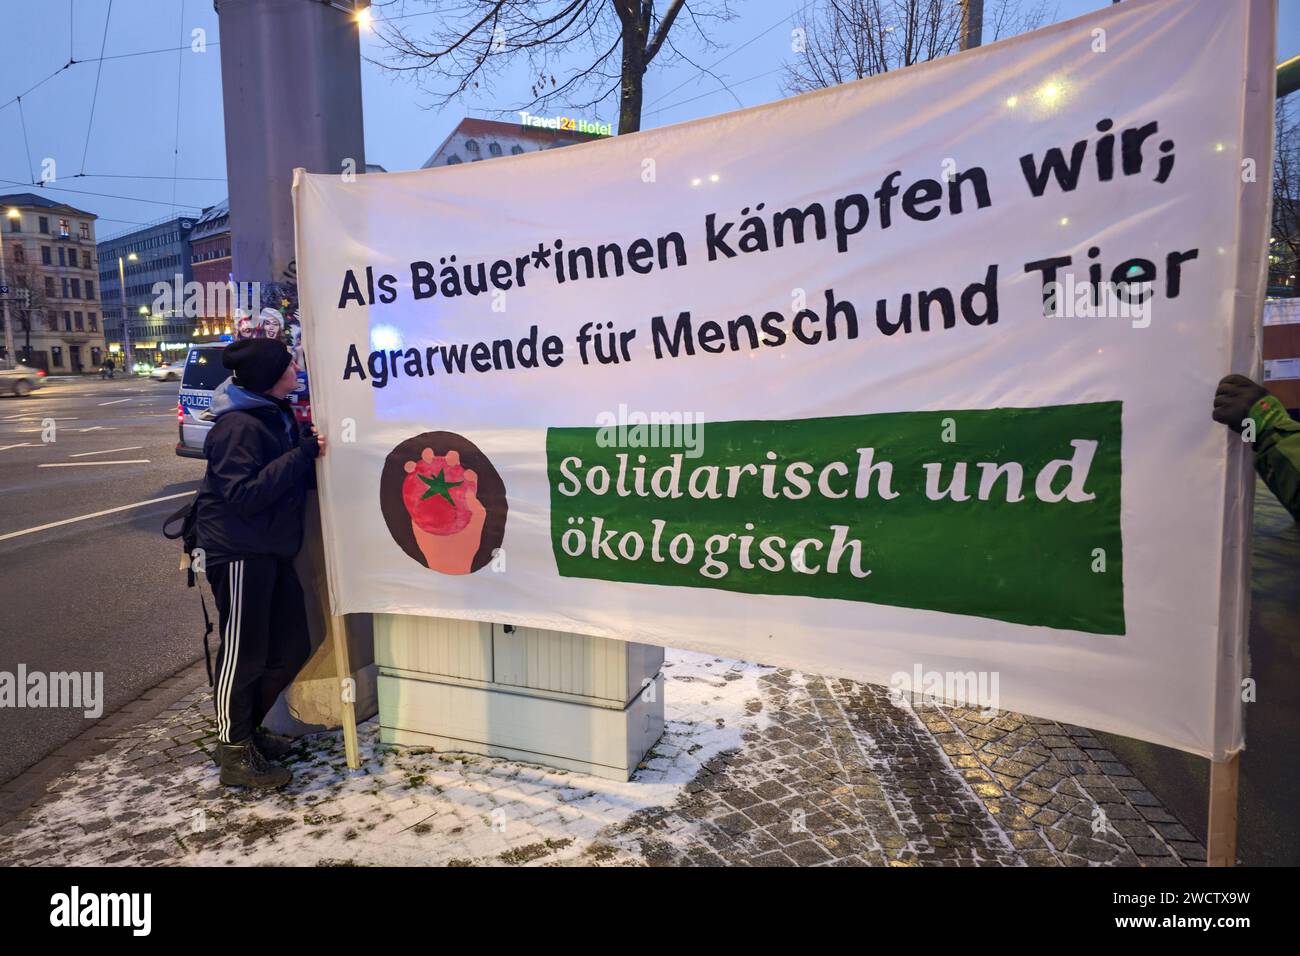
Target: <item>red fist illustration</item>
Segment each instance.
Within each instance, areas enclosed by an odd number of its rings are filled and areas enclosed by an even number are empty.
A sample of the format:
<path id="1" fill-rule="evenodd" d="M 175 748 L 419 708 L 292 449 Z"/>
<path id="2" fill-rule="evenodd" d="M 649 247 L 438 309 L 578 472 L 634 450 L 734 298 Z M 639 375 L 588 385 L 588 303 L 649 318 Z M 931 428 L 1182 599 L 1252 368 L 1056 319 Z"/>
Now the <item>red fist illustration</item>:
<path id="1" fill-rule="evenodd" d="M 425 449 L 419 462 L 407 463 L 408 472 L 403 484 L 403 502 L 414 523 L 425 532 L 441 536 L 452 535 L 464 530 L 470 522 L 471 514 L 467 499 L 476 488 L 476 480 L 472 472 L 468 473 L 459 465 L 459 456 L 454 453 L 447 457 L 435 455 L 431 450 Z"/>
<path id="2" fill-rule="evenodd" d="M 480 546 L 486 511 L 477 498 L 478 477 L 473 470 L 462 467 L 458 450 L 449 450 L 445 456 L 436 455 L 431 448 L 424 448 L 418 461 L 406 461 L 402 467 L 406 473 L 402 488 L 403 503 L 411 519 L 416 542 L 429 568 L 449 574 L 469 574 L 473 569 L 473 560 Z"/>

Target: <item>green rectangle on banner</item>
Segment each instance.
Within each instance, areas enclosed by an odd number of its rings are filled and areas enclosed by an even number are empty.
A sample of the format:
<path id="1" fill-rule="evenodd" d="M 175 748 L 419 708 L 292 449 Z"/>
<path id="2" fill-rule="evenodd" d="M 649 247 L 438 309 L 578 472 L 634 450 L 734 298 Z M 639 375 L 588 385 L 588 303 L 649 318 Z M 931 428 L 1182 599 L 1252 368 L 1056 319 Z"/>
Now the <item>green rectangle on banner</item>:
<path id="1" fill-rule="evenodd" d="M 1121 402 L 1024 408 L 896 413 L 795 420 L 702 423 L 694 457 L 687 457 L 680 428 L 548 428 L 547 445 L 553 551 L 561 576 L 668 586 L 832 599 L 930 610 L 1103 634 L 1125 633 L 1121 525 Z"/>

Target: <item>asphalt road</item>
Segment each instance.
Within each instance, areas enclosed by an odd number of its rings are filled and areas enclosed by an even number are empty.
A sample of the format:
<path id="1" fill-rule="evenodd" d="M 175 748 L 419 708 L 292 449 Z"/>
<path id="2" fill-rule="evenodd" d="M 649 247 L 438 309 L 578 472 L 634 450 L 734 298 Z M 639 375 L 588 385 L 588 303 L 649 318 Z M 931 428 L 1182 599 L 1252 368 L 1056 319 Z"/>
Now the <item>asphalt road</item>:
<path id="1" fill-rule="evenodd" d="M 14 674 L 20 661 L 31 671 L 102 671 L 105 715 L 202 656 L 202 618 L 197 590 L 186 589 L 184 573 L 177 571 L 180 545 L 161 536 L 161 521 L 185 502 L 182 496 L 48 528 L 42 526 L 194 490 L 203 472 L 203 462 L 175 456 L 177 384 L 121 379 L 112 380 L 56 380 L 26 398 L 0 397 L 0 669 Z M 91 725 L 80 709 L 17 709 L 0 707 L 0 783 L 9 779 Z M 53 419 L 55 441 L 43 442 L 44 422 Z"/>

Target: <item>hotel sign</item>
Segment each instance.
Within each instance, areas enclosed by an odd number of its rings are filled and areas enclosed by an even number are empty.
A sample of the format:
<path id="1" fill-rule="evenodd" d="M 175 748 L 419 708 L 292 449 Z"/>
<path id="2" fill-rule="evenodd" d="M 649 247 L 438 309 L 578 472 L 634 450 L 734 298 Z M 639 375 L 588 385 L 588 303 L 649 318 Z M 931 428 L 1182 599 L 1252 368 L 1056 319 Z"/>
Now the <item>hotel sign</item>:
<path id="1" fill-rule="evenodd" d="M 613 135 L 612 124 L 586 119 L 561 116 L 555 117 L 542 117 L 520 110 L 521 125 L 545 129 L 575 132 L 589 135 L 608 136 Z"/>

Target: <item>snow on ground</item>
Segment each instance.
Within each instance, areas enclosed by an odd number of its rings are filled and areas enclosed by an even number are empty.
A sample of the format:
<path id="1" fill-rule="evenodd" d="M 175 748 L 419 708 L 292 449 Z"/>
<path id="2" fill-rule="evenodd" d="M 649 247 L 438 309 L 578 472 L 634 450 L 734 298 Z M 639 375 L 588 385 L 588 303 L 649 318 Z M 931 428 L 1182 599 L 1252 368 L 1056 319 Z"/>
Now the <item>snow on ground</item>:
<path id="1" fill-rule="evenodd" d="M 210 762 L 178 766 L 164 759 L 144 768 L 134 751 L 113 750 L 81 765 L 60 783 L 61 796 L 41 806 L 23 840 L 48 847 L 40 862 L 78 864 L 106 862 L 303 865 L 330 864 L 405 865 L 566 863 L 579 860 L 600 834 L 645 808 L 671 806 L 704 764 L 721 753 L 742 747 L 742 733 L 763 729 L 766 721 L 758 680 L 772 669 L 684 651 L 670 651 L 665 664 L 665 731 L 633 781 L 621 782 L 478 755 L 437 753 L 422 748 L 378 749 L 378 727 L 374 718 L 359 727 L 362 767 L 355 773 L 346 769 L 341 734 L 321 734 L 305 739 L 292 786 L 280 793 L 259 795 L 222 788 Z M 603 863 L 640 863 L 636 848 L 607 833 L 597 849 Z M 167 738 L 186 717 L 183 713 L 152 729 L 151 735 Z"/>

